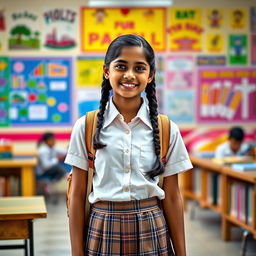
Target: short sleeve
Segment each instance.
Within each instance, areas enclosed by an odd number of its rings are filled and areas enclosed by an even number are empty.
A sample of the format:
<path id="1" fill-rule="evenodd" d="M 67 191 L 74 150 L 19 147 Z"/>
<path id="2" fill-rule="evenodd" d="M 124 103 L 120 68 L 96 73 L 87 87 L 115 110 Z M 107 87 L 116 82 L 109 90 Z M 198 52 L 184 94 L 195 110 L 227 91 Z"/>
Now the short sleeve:
<path id="1" fill-rule="evenodd" d="M 166 158 L 167 162 L 165 168 L 164 176 L 168 176 L 180 173 L 190 169 L 193 168 L 191 161 L 190 161 L 188 153 L 185 146 L 178 127 L 174 122 L 170 121 L 170 138 L 169 147 Z"/>
<path id="2" fill-rule="evenodd" d="M 73 128 L 67 154 L 65 159 L 65 163 L 71 165 L 71 166 L 75 166 L 84 170 L 88 170 L 88 156 L 85 144 L 85 115 L 77 120 Z"/>

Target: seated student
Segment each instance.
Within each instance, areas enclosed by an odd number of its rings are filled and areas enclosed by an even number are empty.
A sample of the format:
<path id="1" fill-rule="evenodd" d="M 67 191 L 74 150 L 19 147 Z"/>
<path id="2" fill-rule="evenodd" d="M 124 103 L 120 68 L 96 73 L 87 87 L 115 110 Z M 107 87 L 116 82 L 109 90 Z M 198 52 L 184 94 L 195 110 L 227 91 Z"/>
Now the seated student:
<path id="1" fill-rule="evenodd" d="M 55 147 L 55 137 L 53 133 L 48 132 L 42 135 L 42 137 L 38 144 L 38 158 L 37 175 L 40 177 L 49 177 L 53 181 L 57 181 L 59 180 L 66 175 L 66 170 L 62 164 L 61 161 L 65 161 L 64 160 L 66 153 Z"/>
<path id="2" fill-rule="evenodd" d="M 229 136 L 228 141 L 218 146 L 215 152 L 215 157 L 220 158 L 224 157 L 237 156 L 244 156 L 249 154 L 251 148 L 250 145 L 243 143 L 244 137 L 244 132 L 242 128 L 238 127 L 232 127 L 229 131 Z"/>

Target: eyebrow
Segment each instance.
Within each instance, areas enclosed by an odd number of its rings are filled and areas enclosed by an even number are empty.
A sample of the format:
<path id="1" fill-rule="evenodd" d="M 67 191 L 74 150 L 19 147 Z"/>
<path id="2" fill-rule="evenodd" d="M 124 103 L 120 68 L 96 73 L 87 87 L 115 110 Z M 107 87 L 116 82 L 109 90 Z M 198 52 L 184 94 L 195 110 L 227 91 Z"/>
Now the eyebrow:
<path id="1" fill-rule="evenodd" d="M 118 59 L 113 62 L 115 63 L 123 63 L 127 64 L 128 62 L 124 60 L 120 59 Z M 147 66 L 147 63 L 146 63 L 142 61 L 137 61 L 139 62 L 135 62 L 135 64 L 139 64 Z"/>

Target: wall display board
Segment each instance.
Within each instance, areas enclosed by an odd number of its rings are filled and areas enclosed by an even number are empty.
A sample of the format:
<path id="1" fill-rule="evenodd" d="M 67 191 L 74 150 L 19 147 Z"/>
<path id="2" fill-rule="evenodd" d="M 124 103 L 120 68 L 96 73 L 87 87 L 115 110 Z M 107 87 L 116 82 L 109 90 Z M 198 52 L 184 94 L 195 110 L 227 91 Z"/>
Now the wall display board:
<path id="1" fill-rule="evenodd" d="M 45 48 L 55 50 L 59 49 L 64 50 L 75 48 L 77 44 L 76 40 L 77 30 L 78 24 L 77 26 L 78 15 L 76 10 L 69 8 L 52 8 L 47 10 L 43 13 L 44 21 L 44 27 L 43 32 L 44 30 L 43 43 Z"/>
<path id="2" fill-rule="evenodd" d="M 194 92 L 191 90 L 170 90 L 165 92 L 164 109 L 165 114 L 167 114 L 171 120 L 172 120 L 179 123 L 190 123 L 194 121 Z"/>
<path id="3" fill-rule="evenodd" d="M 248 43 L 247 42 L 247 37 L 246 35 L 238 34 L 234 34 L 229 36 L 229 63 L 232 65 L 246 65 L 247 63 L 248 50 L 247 47 Z"/>
<path id="4" fill-rule="evenodd" d="M 41 30 L 40 23 L 38 22 L 39 18 L 39 15 L 34 13 L 34 12 L 27 10 L 23 10 L 25 11 L 19 11 L 13 12 L 9 18 L 8 27 L 9 35 L 8 42 L 8 46 L 9 50 L 35 50 L 40 48 L 40 44 Z"/>
<path id="5" fill-rule="evenodd" d="M 103 79 L 103 66 L 104 62 L 103 57 L 96 56 L 92 57 L 88 56 L 84 57 L 81 56 L 77 58 L 76 63 L 76 85 L 79 87 L 101 87 L 101 86 Z"/>
<path id="6" fill-rule="evenodd" d="M 9 80 L 9 74 L 10 76 L 9 67 L 9 58 L 7 57 L 0 57 L 0 127 L 3 126 L 9 126 L 9 117 L 8 113 L 9 109 L 9 104 L 8 97 L 10 89 Z"/>
<path id="7" fill-rule="evenodd" d="M 204 30 L 202 26 L 202 13 L 201 15 L 202 10 L 198 8 L 169 8 L 168 30 L 170 34 L 169 39 L 169 43 L 168 48 L 172 51 L 202 51 L 202 41 L 201 37 Z"/>
<path id="8" fill-rule="evenodd" d="M 199 68 L 198 74 L 197 117 L 199 123 L 223 123 L 227 124 L 228 122 L 237 124 L 238 123 L 256 123 L 256 70 L 252 68 Z"/>
<path id="9" fill-rule="evenodd" d="M 133 34 L 137 34 L 143 36 L 151 45 L 156 51 L 162 51 L 166 49 L 165 43 L 166 39 L 166 8 L 84 8 L 81 9 L 81 22 L 82 30 L 81 28 L 82 50 L 84 52 L 105 52 L 110 42 L 119 35 L 132 33 Z"/>
<path id="10" fill-rule="evenodd" d="M 11 80 L 9 101 L 11 105 L 10 112 L 10 117 L 12 125 L 17 126 L 34 126 L 49 125 L 54 126 L 67 125 L 71 125 L 72 105 L 71 98 L 72 94 L 71 86 L 72 76 L 72 63 L 71 58 L 65 57 L 36 57 L 34 58 L 11 58 L 10 63 Z"/>
<path id="11" fill-rule="evenodd" d="M 166 69 L 165 73 L 166 75 L 165 84 L 166 88 L 171 89 L 187 89 L 193 87 L 193 57 L 189 56 L 167 56 L 166 59 Z"/>

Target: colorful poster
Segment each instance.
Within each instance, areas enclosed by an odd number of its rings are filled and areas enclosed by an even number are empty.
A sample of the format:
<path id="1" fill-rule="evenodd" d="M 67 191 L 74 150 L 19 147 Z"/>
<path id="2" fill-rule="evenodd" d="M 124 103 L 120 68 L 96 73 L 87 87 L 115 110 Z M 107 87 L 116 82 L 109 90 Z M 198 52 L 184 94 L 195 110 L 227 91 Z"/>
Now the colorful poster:
<path id="1" fill-rule="evenodd" d="M 97 8 L 99 9 L 91 8 L 82 8 L 81 13 L 82 27 L 81 31 L 82 45 L 82 51 L 87 52 L 105 52 L 111 41 L 122 34 L 137 34 L 143 36 L 151 45 L 156 51 L 164 51 L 166 48 L 165 44 L 166 38 L 166 23 L 165 19 L 166 15 L 166 8 Z"/>
<path id="2" fill-rule="evenodd" d="M 54 125 L 54 126 L 67 125 L 71 125 L 72 105 L 72 90 L 71 86 L 72 78 L 72 72 L 71 58 L 65 57 L 50 57 L 20 58 L 11 58 L 10 66 L 11 72 L 11 90 L 9 100 L 11 105 L 10 114 L 11 123 L 16 126 L 31 126 Z"/>
<path id="3" fill-rule="evenodd" d="M 256 70 L 253 68 L 211 68 L 199 68 L 198 74 L 197 117 L 199 123 L 236 123 L 256 123 Z"/>
<path id="4" fill-rule="evenodd" d="M 166 72 L 165 70 L 166 75 L 165 84 L 166 84 L 166 88 L 173 89 L 187 89 L 192 87 L 193 85 L 193 58 L 190 56 L 167 56 L 166 59 Z"/>
<path id="5" fill-rule="evenodd" d="M 256 65 L 256 34 L 252 34 L 251 37 L 251 63 L 252 65 Z"/>
<path id="6" fill-rule="evenodd" d="M 207 51 L 210 53 L 222 53 L 224 52 L 225 44 L 225 38 L 224 34 L 218 33 L 207 33 L 206 39 L 207 41 Z"/>
<path id="7" fill-rule="evenodd" d="M 247 9 L 243 8 L 238 8 L 234 9 L 231 9 L 230 12 L 230 28 L 233 29 L 245 29 L 247 26 L 248 14 Z"/>
<path id="8" fill-rule="evenodd" d="M 9 59 L 6 57 L 0 57 L 0 127 L 3 126 L 9 126 L 9 114 L 8 116 L 9 108 L 9 103 L 8 96 L 10 91 L 9 78 L 10 74 L 9 65 Z"/>
<path id="9" fill-rule="evenodd" d="M 175 51 L 202 51 L 202 38 L 203 29 L 202 24 L 201 9 L 197 8 L 169 8 L 169 25 L 168 30 L 170 34 L 169 38 L 169 42 L 168 49 Z"/>
<path id="10" fill-rule="evenodd" d="M 235 35 L 230 35 L 229 38 L 229 63 L 232 65 L 246 65 L 247 63 L 247 53 L 248 55 L 247 48 L 247 36 L 245 35 L 241 35 L 237 34 Z"/>
<path id="11" fill-rule="evenodd" d="M 224 9 L 216 8 L 212 8 L 214 9 L 208 9 L 206 10 L 206 14 L 207 24 L 209 28 L 214 29 L 219 29 L 223 27 L 224 21 Z"/>
<path id="12" fill-rule="evenodd" d="M 165 114 L 167 114 L 172 121 L 179 123 L 189 123 L 193 122 L 194 118 L 195 109 L 194 104 L 194 92 L 191 90 L 182 91 L 174 90 L 167 90 L 165 94 Z"/>
<path id="13" fill-rule="evenodd" d="M 101 86 L 103 79 L 103 67 L 104 61 L 103 57 L 78 57 L 76 63 L 76 83 L 78 87 L 101 87 Z"/>
<path id="14" fill-rule="evenodd" d="M 198 56 L 197 59 L 197 65 L 200 66 L 222 66 L 226 65 L 226 56 L 213 56 L 209 55 L 211 56 Z"/>
<path id="15" fill-rule="evenodd" d="M 165 64 L 164 62 L 165 60 L 163 56 L 161 55 L 157 55 L 155 56 L 156 64 L 156 71 L 155 78 L 156 86 L 159 87 L 163 87 L 164 83 Z"/>
<path id="16" fill-rule="evenodd" d="M 41 28 L 40 28 L 38 20 L 38 15 L 26 10 L 24 11 L 18 11 L 11 14 L 9 25 L 9 37 L 8 41 L 9 49 L 12 50 L 28 50 L 39 49 L 40 47 Z"/>
<path id="17" fill-rule="evenodd" d="M 78 106 L 78 116 L 80 117 L 86 114 L 87 112 L 98 109 L 101 96 L 101 92 L 100 88 L 85 88 L 87 89 L 80 90 L 77 92 Z"/>
<path id="18" fill-rule="evenodd" d="M 255 7 L 251 7 L 250 10 L 250 28 L 251 32 L 255 33 L 256 31 L 256 5 Z"/>
<path id="19" fill-rule="evenodd" d="M 77 45 L 76 38 L 78 23 L 77 25 L 78 16 L 77 11 L 73 9 L 69 8 L 52 8 L 46 10 L 43 15 L 44 17 L 44 36 L 43 43 L 45 48 L 54 50 L 59 49 L 64 50 L 69 49 L 73 49 Z"/>

